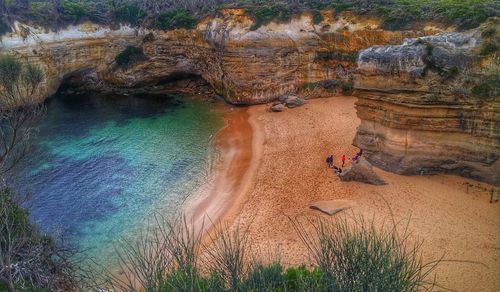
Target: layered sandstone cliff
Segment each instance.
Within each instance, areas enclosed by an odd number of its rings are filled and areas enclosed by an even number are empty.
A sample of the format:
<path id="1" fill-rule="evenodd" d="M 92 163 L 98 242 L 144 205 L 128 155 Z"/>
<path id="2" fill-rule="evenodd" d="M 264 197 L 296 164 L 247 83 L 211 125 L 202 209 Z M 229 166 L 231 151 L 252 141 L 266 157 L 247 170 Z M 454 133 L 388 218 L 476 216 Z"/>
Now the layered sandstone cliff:
<path id="1" fill-rule="evenodd" d="M 498 57 L 496 53 L 487 55 L 479 54 L 487 38 L 498 38 L 491 34 L 491 27 L 460 34 L 456 33 L 442 34 L 443 28 L 429 25 L 418 31 L 386 31 L 381 29 L 377 19 L 355 17 L 348 13 L 337 15 L 324 13 L 324 20 L 316 25 L 307 13 L 296 16 L 288 23 L 272 23 L 251 31 L 252 21 L 241 9 L 227 9 L 217 17 L 203 19 L 194 30 L 157 31 L 139 30 L 125 26 L 116 29 L 89 24 L 69 27 L 58 32 L 50 32 L 17 24 L 12 33 L 1 37 L 0 54 L 12 54 L 39 65 L 45 71 L 46 81 L 39 97 L 44 98 L 55 92 L 65 78 L 91 68 L 109 85 L 122 88 L 136 88 L 165 83 L 191 76 L 198 76 L 209 82 L 218 93 L 233 104 L 253 104 L 271 101 L 286 93 L 317 96 L 341 93 L 342 84 L 355 81 L 358 115 L 362 121 L 353 143 L 364 150 L 370 162 L 385 169 L 404 174 L 427 173 L 448 171 L 498 184 L 500 177 L 500 137 L 498 85 Z M 115 58 L 127 46 L 140 46 L 145 56 L 138 62 L 125 67 L 116 65 Z"/>
<path id="2" fill-rule="evenodd" d="M 127 46 L 137 44 L 140 31 L 127 26 L 123 26 L 113 29 L 89 23 L 69 27 L 57 32 L 16 23 L 12 32 L 1 37 L 0 48 L 0 55 L 9 54 L 36 65 L 42 69 L 45 76 L 45 80 L 39 94 L 40 99 L 46 98 L 56 92 L 63 80 L 72 74 L 88 69 L 95 69 L 100 72 L 105 70 L 113 63 L 115 56 Z"/>
<path id="3" fill-rule="evenodd" d="M 493 33 L 491 27 L 466 33 L 448 33 L 408 40 L 401 45 L 372 47 L 360 53 L 355 85 L 358 98 L 357 113 L 362 122 L 353 141 L 355 145 L 365 150 L 366 156 L 371 163 L 389 171 L 406 174 L 449 172 L 486 181 L 495 185 L 500 185 L 500 99 L 498 95 L 499 81 L 499 61 L 496 51 L 486 55 L 481 50 L 488 40 L 483 36 Z M 497 37 L 493 35 L 487 38 Z"/>
<path id="4" fill-rule="evenodd" d="M 235 104 L 253 104 L 271 101 L 286 93 L 314 90 L 316 96 L 326 91 L 330 94 L 338 92 L 341 81 L 352 81 L 352 71 L 356 65 L 357 51 L 375 45 L 400 43 L 406 38 L 435 32 L 432 28 L 421 32 L 407 31 L 385 31 L 379 28 L 379 22 L 374 19 L 358 19 L 347 13 L 340 16 L 325 13 L 323 22 L 317 25 L 313 24 L 311 16 L 307 14 L 297 16 L 288 23 L 272 23 L 252 32 L 252 20 L 242 10 L 229 9 L 223 11 L 220 17 L 204 19 L 193 31 L 177 30 L 168 32 L 152 31 L 152 37 L 142 44 L 147 60 L 126 69 L 116 68 L 105 75 L 106 80 L 118 86 L 141 86 L 172 78 L 181 73 L 199 75 L 209 82 L 228 101 Z"/>
<path id="5" fill-rule="evenodd" d="M 421 31 L 385 31 L 379 28 L 379 20 L 355 17 L 348 13 L 338 16 L 324 12 L 324 21 L 318 25 L 313 24 L 311 15 L 305 14 L 297 16 L 288 23 L 272 23 L 251 31 L 252 19 L 239 9 L 223 10 L 219 17 L 203 19 L 194 30 L 154 31 L 138 30 L 125 26 L 115 29 L 88 24 L 70 27 L 58 32 L 49 32 L 18 24 L 12 33 L 1 38 L 0 53 L 11 53 L 38 64 L 46 72 L 46 85 L 42 96 L 47 96 L 54 92 L 65 77 L 85 69 L 95 69 L 103 79 L 114 86 L 126 88 L 157 84 L 188 75 L 197 75 L 205 79 L 228 101 L 235 104 L 254 104 L 270 101 L 285 93 L 294 92 L 309 93 L 313 91 L 316 96 L 326 92 L 330 95 L 339 92 L 342 81 L 352 82 L 352 71 L 356 65 L 357 51 L 375 45 L 398 44 L 406 38 L 435 33 L 437 28 L 429 27 Z M 144 51 L 146 59 L 125 69 L 114 64 L 114 57 L 129 45 L 140 46 Z"/>

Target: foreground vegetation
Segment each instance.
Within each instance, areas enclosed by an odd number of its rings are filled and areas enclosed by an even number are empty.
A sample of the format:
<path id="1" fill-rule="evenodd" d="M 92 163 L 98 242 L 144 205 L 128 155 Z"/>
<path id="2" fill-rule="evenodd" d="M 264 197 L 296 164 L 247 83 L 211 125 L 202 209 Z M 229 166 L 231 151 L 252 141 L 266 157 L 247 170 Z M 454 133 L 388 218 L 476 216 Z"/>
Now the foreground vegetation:
<path id="1" fill-rule="evenodd" d="M 189 0 L 183 1 L 169 0 L 27 0 L 5 0 L 0 6 L 0 34 L 6 33 L 9 29 L 6 23 L 19 20 L 48 27 L 57 28 L 69 24 L 88 20 L 98 23 L 128 23 L 135 26 L 155 27 L 160 29 L 189 28 L 193 27 L 197 20 L 207 15 L 216 15 L 219 8 L 226 7 L 244 8 L 254 19 L 254 29 L 273 20 L 280 21 L 287 21 L 294 14 L 304 11 L 312 11 L 314 23 L 320 23 L 323 18 L 319 12 L 326 9 L 332 9 L 337 13 L 347 10 L 359 15 L 373 15 L 380 16 L 383 20 L 383 26 L 388 29 L 401 29 L 408 28 L 413 23 L 421 21 L 437 21 L 454 24 L 463 29 L 476 27 L 490 16 L 500 16 L 500 2 L 493 0 Z"/>
<path id="2" fill-rule="evenodd" d="M 14 193 L 7 187 L 5 177 L 22 159 L 29 150 L 29 140 L 35 131 L 34 127 L 44 114 L 44 106 L 36 103 L 35 95 L 44 78 L 42 71 L 35 66 L 27 64 L 12 57 L 0 57 L 0 64 L 0 211 L 0 291 L 36 290 L 41 289 L 52 290 L 68 290 L 75 286 L 74 265 L 68 260 L 74 253 L 54 237 L 44 234 L 30 221 L 28 211 L 20 206 L 27 198 Z"/>
<path id="3" fill-rule="evenodd" d="M 411 243 L 404 226 L 394 225 L 388 228 L 377 228 L 374 223 L 359 217 L 346 216 L 330 220 L 317 219 L 310 220 L 291 220 L 302 241 L 308 249 L 313 263 L 312 267 L 301 266 L 285 268 L 279 261 L 279 257 L 262 259 L 253 246 L 245 231 L 237 228 L 233 229 L 223 226 L 210 233 L 208 242 L 201 242 L 201 233 L 195 231 L 184 219 L 171 224 L 159 218 L 152 227 L 136 241 L 123 241 L 118 248 L 119 269 L 111 273 L 100 269 L 92 268 L 93 273 L 87 274 L 85 288 L 118 291 L 419 291 L 423 289 L 432 289 L 435 283 L 428 281 L 428 276 L 437 266 L 439 262 L 423 263 L 420 242 Z"/>

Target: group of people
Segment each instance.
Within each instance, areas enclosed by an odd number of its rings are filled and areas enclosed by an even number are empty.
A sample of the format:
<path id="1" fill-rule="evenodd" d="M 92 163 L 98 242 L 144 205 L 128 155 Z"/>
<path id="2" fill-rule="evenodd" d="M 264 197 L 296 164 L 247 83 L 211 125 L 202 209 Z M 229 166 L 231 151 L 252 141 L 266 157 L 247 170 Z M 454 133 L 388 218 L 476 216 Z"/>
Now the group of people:
<path id="1" fill-rule="evenodd" d="M 337 174 L 341 174 L 342 173 L 342 169 L 345 165 L 346 160 L 346 156 L 344 153 L 341 158 L 342 163 L 343 164 L 339 167 L 334 164 L 334 157 L 333 155 L 329 155 L 326 159 L 326 162 L 329 168 L 333 169 Z M 352 161 L 355 163 L 357 163 L 361 157 L 363 153 L 363 151 L 361 148 L 360 150 L 356 155 L 352 157 Z"/>

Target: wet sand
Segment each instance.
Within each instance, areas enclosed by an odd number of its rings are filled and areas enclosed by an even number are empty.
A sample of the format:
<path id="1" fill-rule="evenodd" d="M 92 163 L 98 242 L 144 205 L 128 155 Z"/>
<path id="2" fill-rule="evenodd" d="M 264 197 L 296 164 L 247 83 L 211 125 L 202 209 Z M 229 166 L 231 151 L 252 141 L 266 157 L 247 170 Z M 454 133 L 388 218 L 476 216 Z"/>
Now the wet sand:
<path id="1" fill-rule="evenodd" d="M 280 113 L 269 113 L 266 105 L 234 110 L 240 111 L 228 120 L 228 125 L 219 134 L 216 147 L 221 151 L 221 162 L 216 170 L 216 180 L 211 194 L 199 199 L 193 212 L 198 219 L 207 214 L 213 221 L 222 221 L 241 228 L 248 228 L 253 245 L 263 254 L 278 254 L 284 265 L 296 265 L 311 262 L 289 219 L 302 216 L 327 216 L 308 208 L 310 202 L 322 200 L 347 199 L 356 202 L 352 212 L 375 220 L 380 223 L 390 219 L 391 209 L 395 220 L 411 217 L 410 230 L 416 238 L 423 239 L 424 260 L 428 261 L 442 258 L 453 260 L 480 262 L 482 264 L 460 263 L 442 263 L 436 274 L 438 283 L 450 289 L 461 291 L 500 291 L 500 203 L 489 204 L 489 194 L 484 190 L 492 186 L 463 178 L 447 175 L 425 176 L 402 176 L 375 169 L 388 184 L 383 186 L 375 186 L 354 182 L 345 183 L 340 181 L 332 171 L 327 169 L 324 160 L 327 155 L 335 154 L 335 163 L 339 166 L 341 154 L 352 156 L 359 150 L 351 145 L 359 121 L 356 116 L 353 97 L 333 97 L 326 99 L 309 100 L 305 106 Z M 467 190 L 466 182 L 475 185 Z"/>
<path id="2" fill-rule="evenodd" d="M 211 171 L 211 181 L 195 198 L 188 202 L 185 215 L 193 221 L 195 228 L 202 229 L 207 232 L 215 225 L 225 222 L 233 222 L 235 215 L 241 208 L 256 171 L 259 160 L 263 135 L 257 135 L 256 125 L 249 116 L 247 108 L 233 108 L 228 112 L 222 113 L 227 124 L 216 134 L 213 147 L 217 153 L 214 158 Z"/>

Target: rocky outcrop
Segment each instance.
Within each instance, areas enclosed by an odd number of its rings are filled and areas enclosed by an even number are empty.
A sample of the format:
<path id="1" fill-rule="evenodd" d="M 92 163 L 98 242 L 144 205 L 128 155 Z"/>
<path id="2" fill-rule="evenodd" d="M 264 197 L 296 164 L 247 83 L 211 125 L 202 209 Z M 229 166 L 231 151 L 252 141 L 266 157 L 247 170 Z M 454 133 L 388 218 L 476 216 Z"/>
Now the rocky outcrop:
<path id="1" fill-rule="evenodd" d="M 500 100 L 498 94 L 498 56 L 496 52 L 485 54 L 482 48 L 495 37 L 487 34 L 496 34 L 486 25 L 479 30 L 466 33 L 447 33 L 407 40 L 402 45 L 376 46 L 360 52 L 355 85 L 357 98 L 357 113 L 361 121 L 353 144 L 364 150 L 364 154 L 371 163 L 386 170 L 402 174 L 424 174 L 440 172 L 448 172 L 485 181 L 500 186 Z"/>
<path id="2" fill-rule="evenodd" d="M 153 40 L 142 45 L 148 60 L 130 68 L 114 70 L 105 76 L 109 82 L 121 86 L 149 84 L 175 77 L 179 72 L 199 75 L 212 84 L 214 88 L 230 102 L 234 104 L 251 104 L 262 103 L 277 99 L 284 94 L 315 90 L 314 95 L 318 96 L 325 90 L 331 95 L 339 91 L 337 83 L 324 81 L 351 80 L 358 50 L 374 45 L 397 43 L 408 37 L 433 32 L 390 32 L 379 29 L 379 22 L 372 19 L 358 19 L 349 14 L 335 16 L 330 13 L 325 13 L 325 20 L 320 25 L 313 25 L 311 15 L 304 14 L 293 18 L 290 23 L 272 23 L 252 32 L 252 20 L 239 9 L 229 9 L 224 11 L 220 17 L 207 19 L 201 22 L 196 29 L 191 31 L 179 30 L 167 32 L 153 32 Z M 331 87 L 322 86 L 327 83 L 335 85 Z"/>
<path id="3" fill-rule="evenodd" d="M 354 141 L 355 145 L 365 150 L 367 159 L 376 166 L 402 174 L 429 173 L 446 171 L 500 184 L 499 142 L 500 138 L 498 87 L 498 55 L 494 50 L 499 45 L 485 46 L 486 42 L 499 39 L 495 28 L 488 27 L 462 34 L 454 33 L 438 34 L 442 29 L 429 25 L 418 31 L 386 31 L 380 28 L 380 20 L 355 17 L 348 13 L 337 15 L 324 11 L 322 23 L 315 24 L 307 13 L 293 17 L 289 23 L 271 23 L 252 31 L 252 19 L 240 9 L 226 9 L 216 17 L 206 17 L 194 30 L 153 31 L 139 30 L 126 26 L 111 28 L 86 23 L 54 32 L 27 26 L 17 23 L 11 32 L 1 37 L 0 54 L 10 54 L 39 65 L 47 76 L 40 94 L 41 99 L 53 94 L 64 79 L 82 72 L 93 72 L 85 81 L 98 83 L 97 88 L 108 86 L 125 89 L 176 83 L 183 79 L 203 79 L 231 104 L 256 104 L 275 100 L 282 96 L 297 94 L 302 97 L 340 94 L 354 79 L 358 97 L 357 110 L 361 123 Z M 128 46 L 140 47 L 145 55 L 135 63 L 118 67 L 114 58 Z M 498 20 L 493 20 L 493 27 L 498 26 Z"/>
<path id="4" fill-rule="evenodd" d="M 47 74 L 46 86 L 41 95 L 46 96 L 54 92 L 64 78 L 81 70 L 94 68 L 101 78 L 113 86 L 131 88 L 154 85 L 180 79 L 184 76 L 200 76 L 211 84 L 214 89 L 228 101 L 234 104 L 252 104 L 268 102 L 288 93 L 298 93 L 302 96 L 340 93 L 342 82 L 352 82 L 352 72 L 356 65 L 357 52 L 370 46 L 402 43 L 405 38 L 436 33 L 435 27 L 417 31 L 387 31 L 380 29 L 380 22 L 376 19 L 355 17 L 348 13 L 334 15 L 330 12 L 323 13 L 324 21 L 317 25 L 312 22 L 312 16 L 306 13 L 295 17 L 288 23 L 272 23 L 251 31 L 252 19 L 240 9 L 226 9 L 217 17 L 203 19 L 194 30 L 155 31 L 137 30 L 125 26 L 115 29 L 88 24 L 72 26 L 58 32 L 50 32 L 17 24 L 13 32 L 2 37 L 0 53 L 11 53 L 39 64 Z M 119 67 L 114 62 L 114 57 L 128 45 L 141 46 L 146 59 L 131 66 Z"/>
<path id="5" fill-rule="evenodd" d="M 50 96 L 57 90 L 64 79 L 71 75 L 91 69 L 95 69 L 99 72 L 106 70 L 113 62 L 116 55 L 127 46 L 138 44 L 138 36 L 140 32 L 128 26 L 123 26 L 113 29 L 89 23 L 69 27 L 58 32 L 48 31 L 46 29 L 30 27 L 16 22 L 11 33 L 2 36 L 0 44 L 0 54 L 10 54 L 37 65 L 45 72 L 45 80 L 39 94 L 40 99 Z"/>
<path id="6" fill-rule="evenodd" d="M 352 166 L 351 166 L 338 175 L 341 181 L 354 181 L 361 182 L 369 184 L 378 185 L 384 185 L 385 183 L 374 171 L 372 166 L 363 156 L 353 162 Z"/>

